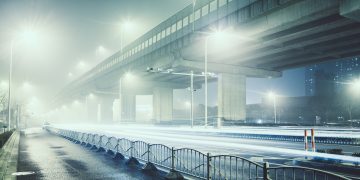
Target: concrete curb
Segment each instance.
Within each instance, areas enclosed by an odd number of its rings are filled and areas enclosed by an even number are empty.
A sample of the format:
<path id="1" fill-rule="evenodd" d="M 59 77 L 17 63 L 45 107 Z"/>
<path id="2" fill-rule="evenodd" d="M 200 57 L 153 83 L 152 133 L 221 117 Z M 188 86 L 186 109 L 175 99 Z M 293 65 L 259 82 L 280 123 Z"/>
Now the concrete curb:
<path id="1" fill-rule="evenodd" d="M 0 155 L 0 160 L 1 164 L 0 165 L 0 175 L 1 179 L 8 180 L 15 180 L 17 176 L 14 176 L 11 174 L 17 172 L 18 157 L 19 149 L 19 143 L 20 135 L 18 131 L 15 131 L 8 140 L 5 144 L 1 150 Z"/>

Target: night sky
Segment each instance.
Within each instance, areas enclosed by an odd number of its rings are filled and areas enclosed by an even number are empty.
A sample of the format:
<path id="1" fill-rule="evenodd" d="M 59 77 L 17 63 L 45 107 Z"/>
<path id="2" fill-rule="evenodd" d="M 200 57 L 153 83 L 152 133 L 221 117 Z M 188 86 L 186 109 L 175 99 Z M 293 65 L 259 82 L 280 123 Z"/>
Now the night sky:
<path id="1" fill-rule="evenodd" d="M 120 23 L 128 19 L 134 22 L 135 29 L 128 34 L 125 41 L 130 42 L 146 32 L 187 5 L 191 4 L 192 0 L 75 0 L 0 0 L 0 82 L 6 82 L 8 78 L 8 66 L 10 55 L 10 41 L 15 38 L 14 51 L 14 91 L 28 97 L 35 96 L 47 102 L 67 84 L 113 53 L 120 49 Z M 247 103 L 257 103 L 261 101 L 262 93 L 272 90 L 284 96 L 304 96 L 304 73 L 303 68 L 285 71 L 282 78 L 272 79 L 259 79 L 247 78 Z M 31 44 L 19 40 L 19 33 L 24 29 L 31 29 L 38 34 L 36 43 Z M 210 104 L 216 105 L 216 84 L 210 85 Z M 188 96 L 188 91 L 175 91 L 175 103 Z M 198 91 L 196 99 L 200 104 L 203 100 L 202 91 Z M 30 86 L 32 91 L 26 90 L 25 86 Z"/>

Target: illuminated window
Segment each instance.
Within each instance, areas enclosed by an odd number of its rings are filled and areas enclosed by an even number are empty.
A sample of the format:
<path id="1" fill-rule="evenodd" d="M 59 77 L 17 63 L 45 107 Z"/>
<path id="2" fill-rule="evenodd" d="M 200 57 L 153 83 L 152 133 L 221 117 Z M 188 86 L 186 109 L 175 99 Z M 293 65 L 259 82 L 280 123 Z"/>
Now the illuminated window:
<path id="1" fill-rule="evenodd" d="M 188 20 L 189 20 L 188 16 L 184 18 L 183 21 L 183 27 L 186 27 L 188 24 Z"/>
<path id="2" fill-rule="evenodd" d="M 199 19 L 200 17 L 200 13 L 201 15 L 200 11 L 201 12 L 199 8 L 195 13 L 195 21 Z"/>
<path id="3" fill-rule="evenodd" d="M 149 46 L 151 46 L 153 42 L 152 38 L 150 38 L 149 41 Z"/>
<path id="4" fill-rule="evenodd" d="M 158 42 L 161 38 L 161 33 L 158 33 L 157 36 L 157 40 Z"/>
<path id="5" fill-rule="evenodd" d="M 182 20 L 179 20 L 177 23 L 177 30 L 180 30 L 182 27 Z"/>
<path id="6" fill-rule="evenodd" d="M 153 39 L 153 43 L 156 43 L 157 42 L 156 35 L 154 35 L 152 39 Z"/>
<path id="7" fill-rule="evenodd" d="M 176 23 L 172 25 L 171 29 L 171 33 L 174 33 L 176 30 Z"/>
<path id="8" fill-rule="evenodd" d="M 193 23 L 194 19 L 194 14 L 192 13 L 189 17 L 189 23 Z"/>
<path id="9" fill-rule="evenodd" d="M 171 33 L 171 27 L 168 27 L 166 30 L 166 36 L 170 35 Z"/>
<path id="10" fill-rule="evenodd" d="M 208 4 L 206 5 L 202 8 L 202 16 L 204 16 L 208 14 L 209 6 Z"/>
<path id="11" fill-rule="evenodd" d="M 219 0 L 219 7 L 221 7 L 225 5 L 226 5 L 227 1 L 228 0 Z"/>
<path id="12" fill-rule="evenodd" d="M 165 30 L 163 30 L 162 33 L 161 38 L 165 38 L 166 34 Z"/>
<path id="13" fill-rule="evenodd" d="M 215 0 L 211 2 L 210 5 L 210 12 L 215 11 L 217 8 L 217 1 L 219 0 Z"/>

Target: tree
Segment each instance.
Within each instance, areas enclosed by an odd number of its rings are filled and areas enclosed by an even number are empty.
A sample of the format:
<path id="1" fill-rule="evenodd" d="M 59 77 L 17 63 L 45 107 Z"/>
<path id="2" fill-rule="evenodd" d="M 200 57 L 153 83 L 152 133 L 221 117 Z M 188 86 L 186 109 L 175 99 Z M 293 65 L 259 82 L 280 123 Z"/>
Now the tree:
<path id="1" fill-rule="evenodd" d="M 4 121 L 1 123 L 0 124 L 1 128 L 3 126 L 6 120 L 6 118 L 5 114 L 8 114 L 5 112 L 7 109 L 8 97 L 6 92 L 2 91 L 1 90 L 0 88 L 0 120 Z"/>
<path id="2" fill-rule="evenodd" d="M 4 92 L 0 91 L 0 111 L 2 111 L 6 110 L 8 101 L 8 95 Z"/>

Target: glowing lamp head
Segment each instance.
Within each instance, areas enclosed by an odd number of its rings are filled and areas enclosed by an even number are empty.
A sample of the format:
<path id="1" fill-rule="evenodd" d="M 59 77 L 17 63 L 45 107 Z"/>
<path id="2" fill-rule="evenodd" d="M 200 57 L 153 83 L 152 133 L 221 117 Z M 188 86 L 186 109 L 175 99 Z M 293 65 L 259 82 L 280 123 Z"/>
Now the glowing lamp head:
<path id="1" fill-rule="evenodd" d="M 268 91 L 268 97 L 271 98 L 275 98 L 276 94 L 274 92 L 270 91 L 269 93 Z"/>
<path id="2" fill-rule="evenodd" d="M 355 89 L 360 90 L 360 78 L 358 79 L 356 79 L 353 83 L 354 88 L 357 88 Z"/>
<path id="3" fill-rule="evenodd" d="M 87 96 L 91 99 L 93 99 L 95 97 L 94 94 L 91 93 Z"/>
<path id="4" fill-rule="evenodd" d="M 7 88 L 8 87 L 8 83 L 5 81 L 1 81 L 0 86 L 2 88 Z"/>
<path id="5" fill-rule="evenodd" d="M 128 80 L 133 78 L 134 76 L 131 72 L 127 72 L 124 74 L 124 78 Z"/>
<path id="6" fill-rule="evenodd" d="M 123 22 L 121 26 L 123 31 L 128 32 L 132 31 L 134 27 L 134 23 L 132 21 L 128 20 L 127 20 Z"/>

